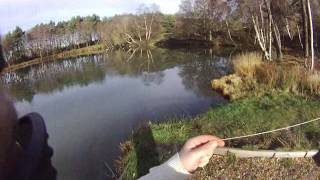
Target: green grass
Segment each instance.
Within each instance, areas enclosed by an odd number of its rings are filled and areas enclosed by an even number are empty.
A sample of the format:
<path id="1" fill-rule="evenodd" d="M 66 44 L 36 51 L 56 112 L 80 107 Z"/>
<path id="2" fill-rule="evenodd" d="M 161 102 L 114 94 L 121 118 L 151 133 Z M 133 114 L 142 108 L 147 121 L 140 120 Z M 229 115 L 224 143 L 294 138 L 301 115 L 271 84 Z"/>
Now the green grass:
<path id="1" fill-rule="evenodd" d="M 212 134 L 223 138 L 249 134 L 278 128 L 309 120 L 320 116 L 320 103 L 318 99 L 307 99 L 304 97 L 297 96 L 285 93 L 279 94 L 269 94 L 259 97 L 251 97 L 233 102 L 210 110 L 206 113 L 192 119 L 182 119 L 160 124 L 152 124 L 141 128 L 133 134 L 129 141 L 122 145 L 123 155 L 120 161 L 120 169 L 121 173 L 125 169 L 124 179 L 134 179 L 148 172 L 148 169 L 163 162 L 176 152 L 187 139 L 194 136 L 202 134 Z M 319 121 L 311 124 L 277 133 L 253 138 L 249 138 L 235 141 L 227 142 L 227 146 L 248 149 L 303 149 L 318 148 L 318 141 L 320 138 L 320 134 L 319 130 L 320 126 Z"/>

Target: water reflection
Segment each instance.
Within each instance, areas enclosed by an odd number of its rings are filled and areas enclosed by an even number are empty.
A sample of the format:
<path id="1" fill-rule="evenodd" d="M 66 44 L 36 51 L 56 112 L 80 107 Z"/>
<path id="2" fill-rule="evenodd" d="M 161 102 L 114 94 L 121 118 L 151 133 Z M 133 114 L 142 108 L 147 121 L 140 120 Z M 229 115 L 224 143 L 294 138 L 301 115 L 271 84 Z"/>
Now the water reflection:
<path id="1" fill-rule="evenodd" d="M 58 179 L 75 179 L 79 180 L 96 179 L 106 179 L 104 162 L 112 163 L 119 154 L 119 142 L 124 141 L 133 129 L 147 121 L 160 121 L 177 116 L 192 116 L 205 111 L 212 106 L 225 102 L 223 98 L 211 91 L 209 80 L 230 73 L 229 62 L 226 58 L 218 57 L 200 52 L 193 52 L 174 50 L 155 49 L 148 51 L 139 50 L 128 52 L 116 51 L 112 53 L 64 60 L 32 67 L 24 70 L 2 76 L 1 80 L 18 101 L 16 105 L 20 115 L 35 111 L 41 113 L 46 121 L 51 138 L 50 143 L 55 151 L 53 162 L 58 171 Z"/>
<path id="2" fill-rule="evenodd" d="M 210 87 L 210 83 L 212 79 L 218 78 L 230 73 L 230 66 L 229 61 L 227 58 L 219 57 L 213 57 L 211 58 L 204 58 L 203 60 L 199 61 L 193 61 L 182 66 L 181 70 L 180 75 L 186 88 L 192 90 L 196 93 L 200 95 L 212 96 L 214 93 Z"/>
<path id="3" fill-rule="evenodd" d="M 107 73 L 116 73 L 121 75 L 134 76 L 141 76 L 145 85 L 149 85 L 153 83 L 160 85 L 163 80 L 164 75 L 162 70 L 174 67 L 178 65 L 183 65 L 182 70 L 180 74 L 186 87 L 208 95 L 212 95 L 212 91 L 208 87 L 208 83 L 213 78 L 219 77 L 226 74 L 230 71 L 228 59 L 214 56 L 209 56 L 199 53 L 190 53 L 183 51 L 170 51 L 163 49 L 156 49 L 152 50 L 133 50 L 128 52 L 118 51 L 111 54 L 104 54 L 82 57 L 68 59 L 48 64 L 43 64 L 26 68 L 15 72 L 6 73 L 1 76 L 0 80 L 19 101 L 26 101 L 31 102 L 34 95 L 38 93 L 51 93 L 55 91 L 62 91 L 64 88 L 76 85 L 85 86 L 96 81 L 102 83 L 105 79 Z"/>
<path id="4" fill-rule="evenodd" d="M 37 93 L 50 93 L 57 90 L 61 92 L 64 88 L 76 85 L 85 86 L 92 82 L 101 82 L 105 79 L 105 74 L 103 70 L 99 67 L 104 61 L 103 56 L 89 56 L 87 57 L 81 57 L 74 59 L 67 59 L 63 61 L 58 61 L 54 63 L 47 64 L 43 64 L 36 66 L 31 67 L 15 72 L 8 73 L 4 74 L 1 78 L 2 84 L 4 84 L 17 99 L 19 101 L 25 100 L 31 103 L 33 96 Z"/>

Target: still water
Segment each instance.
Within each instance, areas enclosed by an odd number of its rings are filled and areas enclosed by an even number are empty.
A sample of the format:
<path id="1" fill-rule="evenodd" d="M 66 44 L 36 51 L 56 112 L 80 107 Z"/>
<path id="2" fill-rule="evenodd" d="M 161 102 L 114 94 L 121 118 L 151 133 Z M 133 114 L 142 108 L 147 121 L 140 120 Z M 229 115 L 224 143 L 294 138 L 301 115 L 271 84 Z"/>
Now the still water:
<path id="1" fill-rule="evenodd" d="M 16 106 L 20 116 L 30 112 L 39 112 L 45 119 L 50 137 L 49 143 L 54 149 L 53 165 L 58 170 L 58 180 L 84 180 L 93 179 L 98 180 L 106 179 L 107 170 L 103 163 L 112 164 L 119 154 L 119 143 L 123 141 L 129 136 L 133 129 L 146 122 L 157 122 L 176 117 L 194 116 L 205 111 L 209 108 L 225 102 L 223 98 L 210 89 L 210 79 L 218 78 L 230 72 L 230 63 L 228 59 L 222 56 L 216 56 L 208 51 L 194 52 L 175 50 L 154 49 L 149 51 L 124 52 L 118 51 L 109 54 L 105 54 L 61 60 L 46 64 L 39 65 L 27 68 L 14 73 L 9 73 L 2 76 L 1 81 L 16 99 Z"/>

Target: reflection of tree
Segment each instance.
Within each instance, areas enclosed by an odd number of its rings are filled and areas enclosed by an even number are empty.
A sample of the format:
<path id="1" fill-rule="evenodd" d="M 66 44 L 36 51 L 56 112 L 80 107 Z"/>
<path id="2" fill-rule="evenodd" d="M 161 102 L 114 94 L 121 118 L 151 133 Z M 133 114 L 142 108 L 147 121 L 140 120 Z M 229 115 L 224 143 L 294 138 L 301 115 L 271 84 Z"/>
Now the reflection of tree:
<path id="1" fill-rule="evenodd" d="M 86 86 L 91 83 L 104 81 L 107 73 L 140 78 L 146 86 L 154 84 L 159 85 L 163 82 L 164 76 L 164 70 L 172 68 L 177 66 L 181 67 L 181 76 L 186 87 L 202 94 L 210 94 L 211 92 L 209 87 L 211 79 L 219 77 L 229 72 L 228 60 L 227 59 L 214 57 L 211 52 L 209 55 L 207 51 L 201 52 L 194 52 L 178 50 L 154 49 L 138 49 L 125 52 L 120 50 L 104 55 L 89 56 L 63 60 L 31 67 L 15 72 L 2 75 L 0 80 L 18 100 L 24 100 L 31 101 L 35 93 L 49 93 L 57 90 L 61 91 L 66 87 L 77 85 Z"/>
<path id="2" fill-rule="evenodd" d="M 34 90 L 33 91 L 29 84 L 25 83 L 18 83 L 20 84 L 16 84 L 9 87 L 10 94 L 15 97 L 17 101 L 26 101 L 31 102 L 33 98 L 34 95 L 36 94 Z"/>
<path id="3" fill-rule="evenodd" d="M 130 56 L 127 60 L 127 62 L 129 62 L 134 59 L 135 61 L 137 58 L 132 58 L 136 56 L 136 52 L 139 52 L 138 59 L 143 61 L 138 62 L 140 63 L 138 71 L 142 73 L 142 79 L 145 85 L 148 86 L 154 83 L 158 85 L 160 85 L 163 81 L 164 74 L 162 71 L 154 72 L 150 72 L 150 68 L 155 69 L 155 70 L 157 69 L 153 66 L 155 65 L 152 52 L 150 49 L 143 49 L 139 48 L 141 49 L 135 49 L 130 52 L 131 51 L 126 52 L 130 54 Z M 134 63 L 138 63 L 136 62 L 131 62 Z"/>
<path id="4" fill-rule="evenodd" d="M 108 55 L 108 60 L 106 63 L 106 67 L 112 67 L 117 70 L 120 74 L 129 75 L 135 75 L 137 76 L 143 73 L 148 72 L 152 73 L 153 72 L 157 72 L 162 71 L 166 69 L 174 67 L 181 64 L 184 64 L 192 60 L 192 54 L 182 51 L 176 50 L 156 49 L 136 49 L 134 50 L 132 49 L 127 52 L 120 51 L 116 51 Z"/>
<path id="5" fill-rule="evenodd" d="M 142 75 L 142 79 L 145 85 L 148 86 L 152 84 L 153 83 L 157 84 L 155 85 L 159 85 L 163 82 L 164 74 L 163 72 L 157 72 L 153 73 L 143 73 Z"/>
<path id="6" fill-rule="evenodd" d="M 86 86 L 90 83 L 104 80 L 105 74 L 103 70 L 98 67 L 104 59 L 103 56 L 89 56 L 87 57 L 80 57 L 76 59 L 70 59 L 62 61 L 52 63 L 48 64 L 44 64 L 24 69 L 20 71 L 4 74 L 1 78 L 1 80 L 13 95 L 19 100 L 23 100 L 32 101 L 33 95 L 38 92 L 44 93 L 48 93 L 57 90 L 61 91 L 66 87 L 75 85 Z"/>
<path id="7" fill-rule="evenodd" d="M 187 64 L 183 65 L 180 74 L 183 80 L 183 82 L 186 88 L 194 90 L 196 93 L 203 94 L 208 96 L 212 95 L 213 92 L 210 87 L 210 83 L 212 79 L 220 78 L 221 77 L 231 72 L 230 65 L 230 60 L 229 62 L 226 58 L 216 57 L 209 58 L 207 57 L 203 57 L 203 60 L 193 61 Z"/>
<path id="8" fill-rule="evenodd" d="M 213 93 L 209 89 L 210 82 L 213 78 L 217 78 L 229 73 L 230 69 L 229 61 L 225 58 L 220 58 L 213 55 L 213 50 L 208 50 L 192 52 L 177 50 L 155 49 L 131 49 L 125 53 L 127 54 L 117 52 L 123 56 L 118 55 L 117 58 L 110 58 L 116 63 L 120 63 L 118 67 L 120 66 L 121 71 L 125 74 L 140 75 L 142 74 L 143 80 L 147 86 L 152 82 L 159 84 L 163 81 L 161 81 L 163 74 L 158 73 L 166 69 L 174 67 L 182 64 L 182 70 L 181 75 L 187 88 L 197 88 L 197 92 L 201 91 L 202 93 L 209 94 Z"/>

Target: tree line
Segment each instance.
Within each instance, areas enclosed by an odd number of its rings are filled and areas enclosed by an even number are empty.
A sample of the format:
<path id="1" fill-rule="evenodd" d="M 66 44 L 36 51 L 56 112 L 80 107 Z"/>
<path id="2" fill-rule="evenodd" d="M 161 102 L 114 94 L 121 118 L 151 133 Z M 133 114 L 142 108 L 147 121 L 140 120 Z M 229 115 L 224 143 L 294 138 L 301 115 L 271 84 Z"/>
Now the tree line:
<path id="1" fill-rule="evenodd" d="M 25 31 L 18 27 L 4 36 L 1 41 L 4 51 L 4 55 L 7 65 L 13 64 L 39 57 L 43 57 L 48 55 L 66 50 L 88 46 L 98 43 L 103 44 L 108 50 L 116 48 L 121 48 L 132 49 L 139 47 L 147 46 L 160 39 L 167 37 L 182 39 L 187 40 L 193 39 L 214 42 L 220 37 L 222 42 L 227 41 L 236 46 L 246 43 L 262 51 L 266 59 L 270 60 L 277 59 L 282 59 L 283 49 L 290 48 L 302 51 L 311 69 L 314 69 L 314 55 L 318 49 L 319 38 L 315 32 L 320 29 L 320 0 L 182 0 L 180 6 L 179 12 L 174 15 L 165 15 L 161 13 L 158 6 L 154 4 L 149 6 L 141 5 L 135 14 L 130 14 L 118 15 L 108 18 L 102 18 L 96 15 L 82 17 L 78 16 L 66 21 L 56 23 L 52 22 L 45 24 L 38 24 L 29 30 Z"/>
<path id="2" fill-rule="evenodd" d="M 314 69 L 314 50 L 313 46 L 319 44 L 319 38 L 315 33 L 320 27 L 320 0 L 183 0 L 180 6 L 180 12 L 177 16 L 177 28 L 181 29 L 180 36 L 210 40 L 218 33 L 223 32 L 229 39 L 232 43 L 236 43 L 234 39 L 242 35 L 236 32 L 245 32 L 245 38 L 252 37 L 253 39 L 252 43 L 260 49 L 264 54 L 266 59 L 270 60 L 275 59 L 282 59 L 282 52 L 285 45 L 292 48 L 300 48 L 304 50 L 304 56 L 307 58 L 312 57 L 310 68 Z M 272 53 L 273 51 L 277 52 L 275 58 Z M 293 43 L 296 47 L 291 47 Z"/>
<path id="3" fill-rule="evenodd" d="M 29 30 L 24 31 L 19 27 L 17 27 L 12 31 L 3 36 L 2 40 L 1 40 L 4 58 L 8 66 L 35 58 L 40 58 L 66 50 L 88 46 L 98 43 L 103 43 L 108 48 L 112 48 L 126 46 L 130 47 L 146 45 L 153 39 L 159 36 L 162 26 L 160 20 L 165 19 L 165 15 L 161 14 L 157 5 L 154 4 L 149 6 L 141 5 L 135 14 L 129 14 L 119 15 L 109 18 L 102 18 L 96 15 L 87 16 L 85 17 L 77 16 L 72 18 L 68 21 L 64 21 L 56 23 L 52 21 L 46 24 L 42 23 L 35 26 Z"/>

